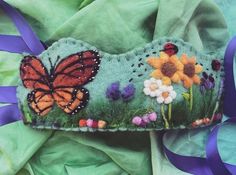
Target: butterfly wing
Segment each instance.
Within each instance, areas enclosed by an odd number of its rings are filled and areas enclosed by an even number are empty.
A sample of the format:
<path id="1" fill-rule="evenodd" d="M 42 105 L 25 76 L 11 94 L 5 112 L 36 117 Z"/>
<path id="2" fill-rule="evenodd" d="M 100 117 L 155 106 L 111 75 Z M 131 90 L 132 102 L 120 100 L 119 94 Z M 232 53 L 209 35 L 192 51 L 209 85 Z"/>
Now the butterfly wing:
<path id="1" fill-rule="evenodd" d="M 24 87 L 33 90 L 28 94 L 27 98 L 28 104 L 31 110 L 35 112 L 38 115 L 43 116 L 45 115 L 52 109 L 54 102 L 53 96 L 50 94 L 49 79 L 49 75 L 46 68 L 44 66 L 42 62 L 37 57 L 31 56 L 26 56 L 22 61 L 20 67 L 20 76 Z"/>
<path id="2" fill-rule="evenodd" d="M 84 89 L 86 88 L 82 88 L 76 87 L 78 88 L 73 88 L 67 87 L 69 88 L 58 88 L 54 91 L 53 96 L 54 99 L 57 104 L 65 113 L 70 114 L 76 114 L 80 110 L 85 107 L 88 101 L 89 95 L 88 90 Z"/>
<path id="3" fill-rule="evenodd" d="M 22 61 L 20 67 L 20 76 L 23 84 L 25 88 L 32 89 L 42 89 L 48 91 L 50 90 L 49 85 L 49 75 L 46 68 L 44 66 L 42 62 L 37 58 L 33 56 L 26 56 Z"/>
<path id="4" fill-rule="evenodd" d="M 28 94 L 27 98 L 29 107 L 38 115 L 40 116 L 44 116 L 52 109 L 54 102 L 53 96 L 48 92 L 47 91 L 39 90 L 33 90 L 32 92 Z"/>
<path id="5" fill-rule="evenodd" d="M 100 61 L 100 57 L 96 51 L 88 50 L 71 55 L 61 60 L 55 68 L 53 76 L 54 76 L 53 85 L 54 88 L 69 87 L 76 87 L 84 85 L 93 79 L 95 75 L 96 75 L 99 68 Z"/>

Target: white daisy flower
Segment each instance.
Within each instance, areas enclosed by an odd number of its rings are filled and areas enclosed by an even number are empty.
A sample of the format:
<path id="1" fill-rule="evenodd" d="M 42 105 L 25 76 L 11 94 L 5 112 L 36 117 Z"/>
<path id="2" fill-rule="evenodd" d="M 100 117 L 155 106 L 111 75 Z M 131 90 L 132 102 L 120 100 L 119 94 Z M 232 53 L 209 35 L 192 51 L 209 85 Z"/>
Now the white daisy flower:
<path id="1" fill-rule="evenodd" d="M 173 90 L 173 86 L 166 86 L 165 85 L 161 86 L 158 90 L 159 92 L 156 93 L 160 95 L 157 96 L 157 102 L 160 104 L 164 103 L 167 104 L 171 103 L 176 97 L 177 95 L 175 91 Z"/>
<path id="2" fill-rule="evenodd" d="M 160 92 L 158 90 L 162 85 L 162 81 L 154 78 L 150 78 L 152 79 L 146 80 L 144 82 L 144 87 L 143 91 L 145 95 L 148 95 L 152 97 L 156 97 L 158 96 Z"/>

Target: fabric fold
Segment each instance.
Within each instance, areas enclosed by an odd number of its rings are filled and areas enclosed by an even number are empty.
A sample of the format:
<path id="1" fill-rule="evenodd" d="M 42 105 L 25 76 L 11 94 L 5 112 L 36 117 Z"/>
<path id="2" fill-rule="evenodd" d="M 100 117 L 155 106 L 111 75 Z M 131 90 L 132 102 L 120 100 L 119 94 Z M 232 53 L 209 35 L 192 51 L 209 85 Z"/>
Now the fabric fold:
<path id="1" fill-rule="evenodd" d="M 90 4 L 91 1 L 82 2 L 86 4 L 81 10 L 80 6 L 82 1 L 39 1 L 21 1 L 6 0 L 12 5 L 21 11 L 40 38 L 48 44 L 65 36 L 83 40 L 91 44 L 104 51 L 111 53 L 122 53 L 137 47 L 144 45 L 154 39 L 167 35 L 179 37 L 193 44 L 197 49 L 207 51 L 214 51 L 224 46 L 228 38 L 227 28 L 222 15 L 219 10 L 211 0 L 198 0 L 193 2 L 188 0 L 172 1 L 168 2 L 164 0 L 157 1 L 153 0 L 144 1 L 144 0 L 119 1 L 97 0 Z M 93 174 L 97 170 L 101 175 L 110 173 L 119 174 L 153 174 L 157 175 L 162 174 L 185 174 L 171 165 L 164 156 L 160 144 L 161 133 L 151 135 L 152 156 L 150 152 L 150 143 L 148 133 L 111 133 L 107 136 L 96 133 L 89 135 L 83 133 L 57 132 L 54 135 L 50 132 L 40 131 L 31 129 L 20 122 L 14 123 L 0 127 L 0 152 L 4 152 L 8 159 L 3 158 L 2 164 L 8 160 L 13 164 L 4 170 L 0 170 L 0 174 L 14 174 L 22 168 L 28 161 L 33 171 L 26 170 L 30 175 L 45 174 L 73 174 L 79 172 L 84 172 Z M 0 71 L 7 70 L 10 66 L 13 70 L 10 74 L 0 75 L 0 85 L 16 85 L 17 81 L 18 69 L 19 62 L 21 58 L 19 55 L 4 53 L 0 52 Z M 8 27 L 0 28 L 0 33 L 5 33 L 16 34 L 7 22 L 3 20 L 3 24 Z M 174 149 L 177 144 L 182 145 L 187 141 L 183 140 L 173 143 L 170 148 Z M 185 21 L 179 21 L 180 16 L 186 12 Z M 169 22 L 177 21 L 176 26 Z M 232 137 L 230 128 L 227 134 Z M 225 139 L 224 135 L 220 135 L 220 139 Z M 193 150 L 184 149 L 191 153 Z M 227 153 L 225 159 L 230 158 Z M 193 144 L 198 141 L 192 140 Z M 184 146 L 181 150 L 185 148 L 190 148 Z M 233 157 L 230 161 L 234 162 Z M 94 162 L 93 166 L 90 162 Z"/>

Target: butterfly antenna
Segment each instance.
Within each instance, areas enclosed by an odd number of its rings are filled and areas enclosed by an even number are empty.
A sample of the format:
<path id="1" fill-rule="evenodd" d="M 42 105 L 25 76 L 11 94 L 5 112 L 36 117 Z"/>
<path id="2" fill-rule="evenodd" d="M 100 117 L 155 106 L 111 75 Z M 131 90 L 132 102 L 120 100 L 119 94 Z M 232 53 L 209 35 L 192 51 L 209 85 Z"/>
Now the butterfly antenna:
<path id="1" fill-rule="evenodd" d="M 56 66 L 60 58 L 60 56 L 58 55 L 54 65 L 54 68 Z"/>
<path id="2" fill-rule="evenodd" d="M 51 57 L 49 57 L 49 60 L 51 68 L 53 67 L 51 59 Z"/>

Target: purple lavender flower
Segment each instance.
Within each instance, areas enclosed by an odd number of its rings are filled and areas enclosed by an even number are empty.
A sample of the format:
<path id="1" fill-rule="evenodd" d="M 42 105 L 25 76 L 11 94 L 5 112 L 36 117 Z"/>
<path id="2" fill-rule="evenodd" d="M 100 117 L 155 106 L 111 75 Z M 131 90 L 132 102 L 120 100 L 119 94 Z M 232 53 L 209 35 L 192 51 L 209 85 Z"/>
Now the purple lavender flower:
<path id="1" fill-rule="evenodd" d="M 128 84 L 125 88 L 124 86 L 123 92 L 122 90 L 121 96 L 124 102 L 125 101 L 126 102 L 132 100 L 134 96 L 135 92 L 135 89 L 134 84 Z"/>
<path id="2" fill-rule="evenodd" d="M 210 75 L 209 75 L 205 72 L 203 72 L 203 77 L 201 78 L 200 89 L 200 90 L 202 94 L 205 93 L 206 90 L 210 90 L 214 88 L 215 86 L 215 82 L 214 78 Z"/>
<path id="3" fill-rule="evenodd" d="M 110 100 L 114 101 L 119 99 L 121 94 L 121 93 L 119 89 L 120 88 L 120 84 L 119 82 L 115 82 L 113 83 L 107 88 L 106 93 L 106 97 Z"/>

